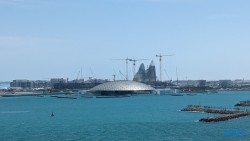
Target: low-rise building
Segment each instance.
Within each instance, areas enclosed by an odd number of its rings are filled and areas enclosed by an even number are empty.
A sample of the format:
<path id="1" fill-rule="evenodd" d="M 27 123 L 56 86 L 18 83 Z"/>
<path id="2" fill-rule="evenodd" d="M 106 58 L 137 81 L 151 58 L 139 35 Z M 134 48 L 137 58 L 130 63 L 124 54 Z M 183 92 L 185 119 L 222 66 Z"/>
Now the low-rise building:
<path id="1" fill-rule="evenodd" d="M 232 81 L 230 80 L 219 80 L 219 87 L 222 88 L 228 88 L 232 86 Z"/>
<path id="2" fill-rule="evenodd" d="M 19 88 L 28 89 L 33 88 L 34 82 L 29 80 L 14 80 L 10 83 L 10 87 L 13 88 Z"/>
<path id="3" fill-rule="evenodd" d="M 54 85 L 58 83 L 66 83 L 66 79 L 60 78 L 51 78 L 50 83 L 51 87 L 54 88 Z"/>

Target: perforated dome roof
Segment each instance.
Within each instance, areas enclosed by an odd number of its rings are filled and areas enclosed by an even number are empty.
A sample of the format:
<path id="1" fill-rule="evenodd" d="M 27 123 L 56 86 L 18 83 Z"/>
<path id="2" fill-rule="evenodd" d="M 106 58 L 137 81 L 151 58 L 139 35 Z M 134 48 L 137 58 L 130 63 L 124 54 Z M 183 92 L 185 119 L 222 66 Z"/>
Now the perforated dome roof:
<path id="1" fill-rule="evenodd" d="M 148 85 L 141 83 L 133 81 L 114 81 L 110 82 L 107 82 L 99 85 L 89 90 L 92 91 L 153 91 L 154 89 L 154 88 Z"/>

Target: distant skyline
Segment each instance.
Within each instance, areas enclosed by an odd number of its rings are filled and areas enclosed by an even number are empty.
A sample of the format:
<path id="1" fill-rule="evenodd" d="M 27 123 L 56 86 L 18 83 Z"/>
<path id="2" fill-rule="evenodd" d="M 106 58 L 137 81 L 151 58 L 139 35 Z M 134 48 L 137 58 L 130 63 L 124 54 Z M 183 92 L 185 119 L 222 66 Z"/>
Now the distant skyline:
<path id="1" fill-rule="evenodd" d="M 136 72 L 142 62 L 147 67 L 150 63 L 152 59 L 155 63 L 157 76 L 159 79 L 159 58 L 154 57 L 157 54 L 174 54 L 174 56 L 168 57 L 164 57 L 162 62 L 163 72 L 162 70 L 163 80 L 176 80 L 176 67 L 178 71 L 178 78 L 183 80 L 190 79 L 194 80 L 203 79 L 209 80 L 232 79 L 250 79 L 250 64 L 248 64 L 250 57 L 250 15 L 250 0 L 131 0 L 87 0 L 83 1 L 77 0 L 73 1 L 61 0 L 0 0 L 0 48 L 1 58 L 0 81 L 10 81 L 14 79 L 47 80 L 51 78 L 63 78 L 76 79 L 78 72 L 82 70 L 82 76 L 86 79 L 89 77 L 104 79 L 112 79 L 115 73 L 118 79 L 124 79 L 119 72 L 120 70 L 125 75 L 126 69 L 125 61 L 117 61 L 111 59 L 123 59 L 127 58 L 144 59 L 148 59 L 136 63 Z M 129 62 L 129 78 L 132 79 L 133 71 L 133 67 L 132 62 Z"/>

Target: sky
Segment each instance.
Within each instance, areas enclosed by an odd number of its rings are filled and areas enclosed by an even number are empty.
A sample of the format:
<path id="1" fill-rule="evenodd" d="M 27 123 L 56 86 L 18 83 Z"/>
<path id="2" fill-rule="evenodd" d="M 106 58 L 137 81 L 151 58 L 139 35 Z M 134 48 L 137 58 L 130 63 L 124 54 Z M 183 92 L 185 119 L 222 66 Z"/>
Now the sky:
<path id="1" fill-rule="evenodd" d="M 48 80 L 51 78 L 68 78 L 72 80 L 77 78 L 79 71 L 82 71 L 81 78 L 87 79 L 91 77 L 103 79 L 112 79 L 114 73 L 119 80 L 125 78 L 121 75 L 126 73 L 126 65 L 125 60 L 113 60 L 118 59 L 134 58 L 137 59 L 148 59 L 136 62 L 136 69 L 137 71 L 142 62 L 147 67 L 153 59 L 156 66 L 157 76 L 159 79 L 159 59 L 155 54 L 160 54 L 164 55 L 173 54 L 173 56 L 163 57 L 162 64 L 162 79 L 167 80 L 179 78 L 185 80 L 195 80 L 204 79 L 209 80 L 232 79 L 250 79 L 250 13 L 250 0 L 0 0 L 0 50 L 1 58 L 0 81 L 10 81 L 15 79 Z M 128 63 L 129 74 L 129 79 L 133 79 L 132 61 Z"/>

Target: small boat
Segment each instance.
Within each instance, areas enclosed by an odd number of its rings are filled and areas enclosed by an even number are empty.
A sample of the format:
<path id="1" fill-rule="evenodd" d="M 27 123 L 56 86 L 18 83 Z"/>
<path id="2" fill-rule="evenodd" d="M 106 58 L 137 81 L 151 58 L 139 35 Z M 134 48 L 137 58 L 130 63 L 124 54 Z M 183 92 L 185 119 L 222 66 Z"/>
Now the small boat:
<path id="1" fill-rule="evenodd" d="M 121 95 L 117 96 L 96 96 L 96 98 L 120 98 L 131 97 L 128 95 Z"/>
<path id="2" fill-rule="evenodd" d="M 60 98 L 73 99 L 78 99 L 74 97 L 61 96 L 49 96 L 51 97 Z"/>
<path id="3" fill-rule="evenodd" d="M 171 96 L 183 96 L 183 94 L 171 94 Z"/>
<path id="4" fill-rule="evenodd" d="M 76 99 L 78 98 L 72 97 L 60 96 L 56 97 L 58 98 L 62 98 L 71 99 Z"/>
<path id="5" fill-rule="evenodd" d="M 186 95 L 193 96 L 198 95 L 193 93 L 191 95 L 190 93 Z"/>

